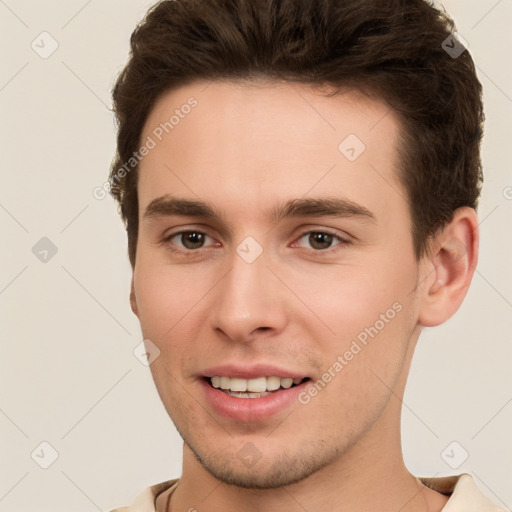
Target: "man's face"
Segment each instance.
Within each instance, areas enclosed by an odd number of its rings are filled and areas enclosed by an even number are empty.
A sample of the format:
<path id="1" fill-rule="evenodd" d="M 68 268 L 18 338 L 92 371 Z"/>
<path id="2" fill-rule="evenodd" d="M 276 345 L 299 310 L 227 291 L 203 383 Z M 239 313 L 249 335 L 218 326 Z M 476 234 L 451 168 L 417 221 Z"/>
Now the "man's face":
<path id="1" fill-rule="evenodd" d="M 420 270 L 413 253 L 410 215 L 405 192 L 398 180 L 397 136 L 400 128 L 396 117 L 385 105 L 353 92 L 330 98 L 320 96 L 304 86 L 279 84 L 254 85 L 214 82 L 207 86 L 195 82 L 162 96 L 150 113 L 140 143 L 156 142 L 141 163 L 139 181 L 139 229 L 132 302 L 144 334 L 161 352 L 150 367 L 161 399 L 186 444 L 209 473 L 226 482 L 249 487 L 272 487 L 299 481 L 354 450 L 364 438 L 385 443 L 387 431 L 399 421 L 393 393 L 405 382 L 412 347 L 418 335 L 418 300 L 414 290 Z M 290 381 L 264 377 L 307 379 L 299 385 L 245 398 L 230 395 L 212 386 L 211 377 L 214 385 L 242 389 L 249 382 L 250 388 L 288 386 Z M 181 201 L 163 205 L 162 197 L 209 204 L 209 213 Z M 198 102 L 191 108 L 183 107 L 191 96 Z M 161 128 L 175 114 L 171 127 Z"/>

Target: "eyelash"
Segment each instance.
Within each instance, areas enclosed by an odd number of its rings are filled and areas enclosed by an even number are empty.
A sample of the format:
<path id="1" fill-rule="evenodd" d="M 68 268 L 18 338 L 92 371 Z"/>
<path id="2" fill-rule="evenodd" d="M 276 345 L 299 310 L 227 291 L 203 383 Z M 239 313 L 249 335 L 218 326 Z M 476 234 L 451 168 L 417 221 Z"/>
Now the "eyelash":
<path id="1" fill-rule="evenodd" d="M 313 233 L 318 234 L 323 234 L 332 236 L 337 239 L 338 239 L 339 243 L 326 249 L 305 249 L 309 252 L 318 255 L 331 254 L 339 250 L 343 247 L 351 244 L 351 241 L 331 231 L 324 229 L 319 230 L 311 230 L 301 233 L 297 238 L 295 244 L 305 236 Z M 206 247 L 201 247 L 197 249 L 187 249 L 177 248 L 171 241 L 174 237 L 189 233 L 198 233 L 210 237 L 205 233 L 198 230 L 190 230 L 190 229 L 173 233 L 165 237 L 162 241 L 171 252 L 178 253 L 185 256 L 192 256 L 196 253 L 198 253 Z"/>

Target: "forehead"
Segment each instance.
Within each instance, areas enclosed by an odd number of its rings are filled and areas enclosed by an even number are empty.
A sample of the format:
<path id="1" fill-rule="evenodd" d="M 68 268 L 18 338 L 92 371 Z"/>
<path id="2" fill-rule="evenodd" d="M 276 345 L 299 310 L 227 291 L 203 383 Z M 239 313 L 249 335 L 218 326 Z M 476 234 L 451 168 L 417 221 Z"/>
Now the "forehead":
<path id="1" fill-rule="evenodd" d="M 146 205 L 153 199 L 167 193 L 189 197 L 218 199 L 219 194 L 223 195 L 224 206 L 241 202 L 240 207 L 271 206 L 272 199 L 294 198 L 317 192 L 323 194 L 340 194 L 360 203 L 369 200 L 384 208 L 388 201 L 403 201 L 404 195 L 397 177 L 398 162 L 397 143 L 400 127 L 397 117 L 386 104 L 355 90 L 348 90 L 329 98 L 305 85 L 274 82 L 258 83 L 214 81 L 209 83 L 196 82 L 165 93 L 150 112 L 141 137 L 142 145 L 151 139 L 153 147 L 139 164 L 139 189 L 140 207 Z"/>
<path id="2" fill-rule="evenodd" d="M 159 140 L 163 137 L 169 141 L 179 133 L 184 137 L 201 128 L 215 128 L 203 142 L 208 143 L 220 138 L 227 133 L 237 132 L 237 138 L 241 143 L 244 136 L 249 136 L 254 144 L 274 136 L 272 146 L 279 145 L 279 149 L 284 150 L 296 141 L 308 139 L 315 144 L 319 136 L 336 149 L 342 135 L 355 132 L 363 142 L 370 144 L 385 134 L 387 139 L 393 139 L 393 133 L 398 126 L 398 119 L 386 104 L 354 88 L 335 91 L 327 86 L 316 91 L 304 84 L 269 81 L 260 82 L 219 80 L 210 82 L 194 82 L 163 94 L 151 109 L 143 131 L 143 136 L 151 135 Z M 326 93 L 336 93 L 329 97 Z M 244 127 L 250 129 L 242 131 Z"/>

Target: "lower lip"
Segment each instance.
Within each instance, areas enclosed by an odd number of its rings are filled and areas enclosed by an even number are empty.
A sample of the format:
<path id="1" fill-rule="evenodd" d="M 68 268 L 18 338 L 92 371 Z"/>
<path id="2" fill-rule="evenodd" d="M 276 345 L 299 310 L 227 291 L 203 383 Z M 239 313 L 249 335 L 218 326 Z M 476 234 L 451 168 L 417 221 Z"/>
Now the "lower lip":
<path id="1" fill-rule="evenodd" d="M 201 385 L 204 391 L 207 401 L 216 413 L 227 418 L 240 422 L 249 423 L 260 421 L 267 419 L 290 407 L 293 402 L 298 402 L 297 397 L 308 383 L 310 381 L 306 381 L 296 386 L 286 389 L 282 389 L 265 396 L 257 398 L 240 398 L 231 396 L 210 385 L 205 379 L 200 379 Z"/>

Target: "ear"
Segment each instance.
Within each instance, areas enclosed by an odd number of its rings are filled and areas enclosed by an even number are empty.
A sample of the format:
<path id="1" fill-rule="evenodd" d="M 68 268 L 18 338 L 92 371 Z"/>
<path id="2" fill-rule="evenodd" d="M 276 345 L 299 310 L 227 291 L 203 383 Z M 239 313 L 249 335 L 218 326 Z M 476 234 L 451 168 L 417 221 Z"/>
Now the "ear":
<path id="1" fill-rule="evenodd" d="M 479 242 L 478 221 L 475 210 L 469 207 L 463 207 L 456 210 L 451 221 L 436 235 L 431 246 L 432 248 L 423 267 L 426 271 L 422 288 L 421 308 L 419 318 L 419 323 L 426 327 L 439 325 L 448 320 L 459 308 L 466 294 L 472 279 L 478 260 L 478 246 Z"/>
<path id="2" fill-rule="evenodd" d="M 134 287 L 134 277 L 132 276 L 131 282 L 130 297 L 129 297 L 131 308 L 134 314 L 138 317 L 139 315 L 136 299 L 136 297 Z"/>

